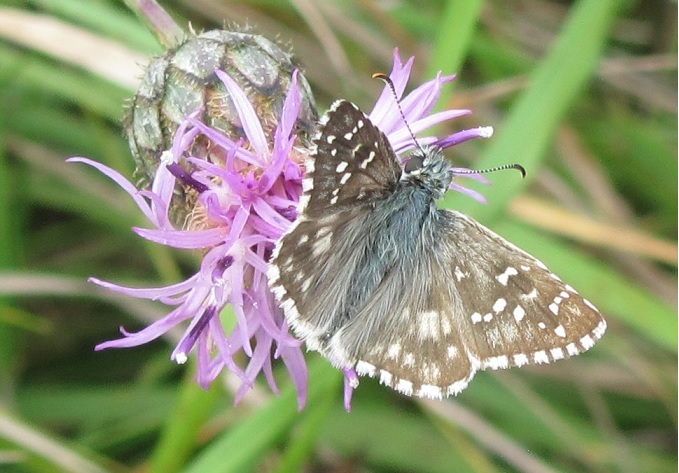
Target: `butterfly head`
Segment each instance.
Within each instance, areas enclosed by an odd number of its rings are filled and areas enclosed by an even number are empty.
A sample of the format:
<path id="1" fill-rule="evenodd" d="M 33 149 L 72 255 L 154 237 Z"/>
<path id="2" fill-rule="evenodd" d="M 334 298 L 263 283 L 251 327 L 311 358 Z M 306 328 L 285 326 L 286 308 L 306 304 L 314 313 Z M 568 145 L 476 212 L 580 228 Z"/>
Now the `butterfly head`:
<path id="1" fill-rule="evenodd" d="M 452 172 L 449 164 L 442 152 L 441 147 L 423 146 L 417 148 L 410 156 L 405 165 L 401 180 L 410 185 L 414 185 L 422 188 L 430 192 L 435 199 L 441 198 L 445 193 L 452 181 Z"/>

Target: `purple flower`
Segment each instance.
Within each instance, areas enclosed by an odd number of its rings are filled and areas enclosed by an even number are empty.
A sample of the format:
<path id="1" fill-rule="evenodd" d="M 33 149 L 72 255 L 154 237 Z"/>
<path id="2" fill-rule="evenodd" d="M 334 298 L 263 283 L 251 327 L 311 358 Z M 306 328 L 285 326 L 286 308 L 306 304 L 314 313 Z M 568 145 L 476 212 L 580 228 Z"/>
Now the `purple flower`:
<path id="1" fill-rule="evenodd" d="M 172 247 L 205 251 L 199 271 L 185 281 L 175 285 L 153 289 L 137 289 L 124 287 L 92 278 L 92 282 L 129 296 L 158 300 L 174 308 L 164 317 L 139 332 L 131 333 L 121 328 L 124 338 L 99 344 L 96 349 L 137 346 L 158 338 L 175 325 L 190 321 L 171 357 L 178 363 L 186 362 L 191 351 L 195 349 L 198 383 L 206 388 L 225 367 L 240 376 L 242 384 L 236 395 L 236 403 L 251 388 L 258 373 L 262 370 L 272 390 L 278 392 L 272 373 L 272 358 L 281 358 L 287 367 L 298 393 L 298 404 L 301 409 L 306 401 L 307 371 L 299 342 L 289 334 L 288 327 L 267 286 L 266 266 L 275 242 L 290 225 L 301 191 L 301 156 L 293 147 L 296 137 L 292 133 L 301 103 L 295 72 L 273 137 L 267 141 L 262 125 L 246 95 L 231 77 L 217 70 L 233 101 L 247 138 L 248 146 L 241 140 L 236 141 L 205 125 L 191 116 L 177 129 L 171 149 L 164 152 L 150 190 L 141 192 L 116 171 L 85 158 L 69 159 L 91 165 L 110 177 L 128 192 L 154 228 L 150 229 L 134 228 L 136 233 L 146 239 Z M 170 203 L 177 180 L 199 193 L 191 226 L 184 229 L 174 228 L 169 219 Z M 209 139 L 213 146 L 223 149 L 224 163 L 215 164 L 186 155 L 187 150 L 199 133 Z M 230 334 L 226 334 L 219 315 L 229 305 L 238 324 Z M 233 359 L 239 350 L 250 358 L 246 367 L 240 368 Z M 197 170 L 189 175 L 177 164 L 183 158 Z"/>
<path id="2" fill-rule="evenodd" d="M 185 363 L 192 350 L 197 360 L 197 378 L 200 386 L 207 387 L 225 367 L 239 376 L 242 383 L 236 395 L 236 403 L 252 387 L 259 372 L 263 372 L 272 390 L 278 392 L 272 373 L 272 359 L 279 358 L 285 363 L 296 389 L 299 409 L 305 405 L 307 388 L 307 369 L 299 341 L 289 334 L 288 325 L 267 286 L 267 263 L 275 244 L 296 217 L 296 207 L 302 192 L 302 160 L 310 151 L 297 142 L 293 128 L 298 116 L 301 100 L 295 71 L 273 137 L 267 137 L 260 120 L 244 92 L 232 78 L 220 71 L 215 71 L 229 92 L 247 139 L 238 140 L 225 136 L 196 119 L 199 111 L 188 117 L 175 133 L 171 148 L 163 153 L 150 190 L 141 191 L 116 171 L 88 159 L 77 157 L 68 160 L 90 164 L 119 184 L 134 200 L 153 228 L 133 228 L 143 238 L 172 247 L 203 251 L 203 258 L 199 270 L 185 281 L 167 287 L 138 289 L 125 287 L 91 278 L 92 282 L 129 296 L 157 300 L 172 308 L 166 316 L 138 332 L 132 333 L 121 328 L 122 338 L 100 344 L 97 349 L 137 346 L 158 338 L 174 326 L 188 322 L 184 334 L 170 356 L 176 363 Z M 439 75 L 402 97 L 410 74 L 413 57 L 403 65 L 396 50 L 391 76 L 403 111 L 402 117 L 392 92 L 386 86 L 369 115 L 372 121 L 385 132 L 396 152 L 401 156 L 416 145 L 406 125 L 405 118 L 415 133 L 470 112 L 466 109 L 431 113 L 443 85 L 455 77 Z M 180 229 L 173 227 L 169 215 L 171 199 L 177 184 L 193 189 L 198 196 L 189 226 Z M 419 145 L 433 145 L 445 148 L 472 138 L 491 136 L 492 128 L 475 128 L 439 139 L 431 136 L 418 138 Z M 216 156 L 223 156 L 222 162 L 210 162 L 190 156 L 188 150 L 199 134 L 210 141 Z M 359 382 L 354 369 L 345 370 L 345 408 L 349 409 L 353 391 Z M 230 305 L 237 324 L 229 334 L 225 331 L 219 315 Z M 238 366 L 233 356 L 242 351 L 249 358 L 245 367 Z M 480 194 L 451 183 L 451 188 L 481 200 Z M 188 173 L 180 162 L 189 164 L 194 171 Z M 479 176 L 465 175 L 482 181 Z"/>

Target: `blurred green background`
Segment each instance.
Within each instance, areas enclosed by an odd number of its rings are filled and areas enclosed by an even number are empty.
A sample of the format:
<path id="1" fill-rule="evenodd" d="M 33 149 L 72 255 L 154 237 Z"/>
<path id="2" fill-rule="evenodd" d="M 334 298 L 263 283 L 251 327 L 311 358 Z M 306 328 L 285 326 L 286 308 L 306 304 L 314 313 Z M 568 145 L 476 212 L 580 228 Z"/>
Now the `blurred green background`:
<path id="1" fill-rule="evenodd" d="M 93 353 L 93 345 L 118 336 L 118 325 L 139 329 L 163 313 L 159 306 L 102 292 L 86 282 L 88 276 L 143 287 L 176 282 L 194 272 L 200 255 L 174 252 L 138 239 L 129 228 L 144 223 L 127 194 L 92 169 L 63 162 L 70 155 L 88 156 L 132 177 L 133 163 L 120 129 L 124 103 L 133 93 L 145 62 L 163 48 L 122 0 L 1 0 L 0 9 L 0 292 L 0 471 L 17 472 L 513 472 L 673 472 L 677 470 L 677 10 L 676 1 L 421 0 L 282 1 L 169 0 L 162 2 L 180 26 L 198 31 L 238 23 L 292 48 L 311 82 L 321 111 L 336 98 L 347 98 L 369 110 L 382 86 L 370 73 L 389 71 L 394 46 L 404 58 L 416 56 L 411 87 L 442 71 L 459 75 L 442 97 L 441 108 L 472 108 L 475 114 L 453 121 L 441 133 L 481 125 L 495 126 L 495 137 L 454 148 L 450 159 L 475 168 L 518 161 L 528 169 L 528 180 L 501 173 L 491 176 L 487 207 L 450 192 L 445 204 L 464 210 L 539 258 L 601 308 L 610 326 L 605 337 L 586 355 L 552 365 L 480 374 L 458 398 L 437 402 L 408 399 L 363 378 L 349 415 L 342 409 L 341 376 L 319 357 L 310 355 L 310 400 L 299 414 L 283 369 L 280 374 L 283 395 L 274 398 L 263 385 L 233 407 L 233 380 L 227 376 L 206 392 L 195 386 L 191 364 L 179 368 L 168 360 L 177 333 L 140 348 Z"/>

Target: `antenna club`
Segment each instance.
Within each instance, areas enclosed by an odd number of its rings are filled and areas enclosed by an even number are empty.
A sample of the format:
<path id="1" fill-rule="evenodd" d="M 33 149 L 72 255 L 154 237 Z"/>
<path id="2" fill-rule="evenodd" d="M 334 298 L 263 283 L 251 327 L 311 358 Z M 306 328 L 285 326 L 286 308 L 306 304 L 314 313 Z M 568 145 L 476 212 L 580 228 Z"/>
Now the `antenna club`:
<path id="1" fill-rule="evenodd" d="M 484 174 L 511 169 L 514 169 L 520 172 L 522 176 L 522 178 L 526 178 L 527 173 L 525 169 L 522 165 L 514 163 L 516 164 L 509 164 L 496 167 L 488 169 L 476 170 L 470 170 L 472 169 L 464 170 L 457 170 L 456 173 L 460 175 L 465 174 Z"/>
<path id="2" fill-rule="evenodd" d="M 527 174 L 526 170 L 525 169 L 522 165 L 518 164 L 514 164 L 510 166 L 514 169 L 516 169 L 522 174 L 522 178 L 525 178 Z"/>
<path id="3" fill-rule="evenodd" d="M 479 127 L 478 129 L 479 135 L 481 138 L 489 138 L 493 136 L 494 132 L 494 128 L 491 126 L 487 126 L 483 127 Z"/>

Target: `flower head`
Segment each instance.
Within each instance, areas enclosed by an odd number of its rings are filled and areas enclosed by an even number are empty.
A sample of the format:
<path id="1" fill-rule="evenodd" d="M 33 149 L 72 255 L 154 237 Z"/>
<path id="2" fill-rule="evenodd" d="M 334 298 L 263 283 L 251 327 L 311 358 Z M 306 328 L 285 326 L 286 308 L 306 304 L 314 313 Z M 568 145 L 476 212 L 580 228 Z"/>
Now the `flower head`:
<path id="1" fill-rule="evenodd" d="M 247 140 L 234 140 L 207 126 L 191 116 L 177 129 L 171 149 L 163 153 L 150 190 L 140 191 L 114 170 L 84 158 L 70 159 L 91 165 L 109 176 L 128 192 L 154 228 L 134 228 L 136 233 L 146 239 L 176 248 L 200 250 L 204 252 L 200 269 L 192 276 L 180 284 L 154 289 L 133 289 L 91 278 L 94 283 L 130 296 L 158 300 L 174 308 L 164 317 L 139 332 L 133 333 L 120 329 L 125 337 L 98 345 L 97 349 L 137 346 L 158 338 L 175 325 L 190 321 L 170 358 L 179 363 L 186 362 L 190 352 L 195 351 L 198 364 L 198 383 L 207 387 L 225 367 L 240 376 L 242 384 L 236 395 L 237 401 L 251 388 L 258 373 L 262 370 L 273 392 L 277 389 L 272 373 L 272 356 L 283 360 L 297 389 L 300 409 L 304 404 L 306 396 L 307 372 L 299 341 L 289 335 L 287 325 L 267 288 L 266 271 L 267 261 L 275 242 L 295 217 L 295 209 L 301 193 L 301 155 L 294 147 L 296 138 L 293 132 L 301 101 L 295 71 L 273 137 L 267 137 L 258 117 L 244 92 L 229 75 L 216 71 L 232 98 Z M 174 228 L 169 215 L 173 191 L 177 185 L 191 188 L 199 195 L 188 228 Z M 223 162 L 214 163 L 186 155 L 187 150 L 198 134 L 207 138 L 223 157 Z M 230 335 L 225 332 L 219 314 L 230 304 L 237 323 Z M 246 367 L 240 368 L 233 359 L 240 350 L 250 358 Z M 196 170 L 189 174 L 179 163 L 184 160 Z"/>
<path id="2" fill-rule="evenodd" d="M 153 228 L 134 228 L 142 238 L 172 247 L 203 251 L 203 258 L 199 270 L 185 281 L 166 287 L 141 289 L 129 288 L 92 278 L 93 283 L 133 297 L 157 300 L 172 308 L 164 317 L 138 332 L 133 333 L 121 328 L 122 338 L 100 344 L 97 349 L 137 346 L 158 338 L 174 326 L 187 323 L 183 335 L 170 357 L 178 363 L 185 363 L 192 352 L 197 360 L 197 378 L 201 386 L 208 386 L 225 367 L 239 376 L 243 382 L 236 395 L 236 402 L 252 387 L 258 374 L 263 372 L 272 390 L 278 392 L 272 373 L 272 359 L 279 358 L 285 363 L 297 390 L 299 408 L 306 401 L 307 371 L 299 341 L 288 332 L 288 325 L 268 288 L 266 274 L 268 261 L 276 242 L 296 219 L 296 208 L 302 192 L 303 159 L 310 151 L 298 142 L 293 132 L 300 111 L 301 97 L 294 72 L 273 136 L 267 136 L 262 120 L 237 82 L 225 72 L 215 71 L 229 94 L 245 136 L 239 139 L 227 136 L 198 120 L 199 110 L 189 116 L 177 130 L 170 148 L 163 153 L 149 190 L 139 190 L 115 170 L 85 158 L 70 158 L 94 166 L 119 184 L 134 200 Z M 384 132 L 399 157 L 416 145 L 406 122 L 416 134 L 442 122 L 471 112 L 465 109 L 431 113 L 443 85 L 454 77 L 440 75 L 403 96 L 414 58 L 403 64 L 396 50 L 391 76 L 397 97 L 386 87 L 368 116 Z M 177 229 L 170 218 L 172 196 L 177 186 L 191 190 L 197 197 L 187 225 Z M 477 128 L 456 133 L 440 139 L 430 136 L 418 138 L 419 145 L 434 145 L 444 148 L 472 138 L 490 136 L 492 128 Z M 213 159 L 209 161 L 191 156 L 191 146 L 197 137 L 210 142 Z M 353 390 L 358 384 L 357 372 L 345 369 L 345 407 L 349 409 Z M 227 306 L 231 307 L 237 325 L 229 334 L 225 329 L 220 318 Z M 479 194 L 452 183 L 451 188 L 481 200 Z M 233 356 L 240 351 L 248 356 L 245 367 L 237 364 Z M 481 180 L 478 176 L 464 175 Z"/>

